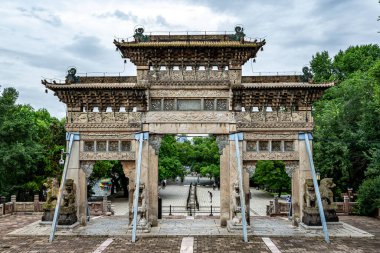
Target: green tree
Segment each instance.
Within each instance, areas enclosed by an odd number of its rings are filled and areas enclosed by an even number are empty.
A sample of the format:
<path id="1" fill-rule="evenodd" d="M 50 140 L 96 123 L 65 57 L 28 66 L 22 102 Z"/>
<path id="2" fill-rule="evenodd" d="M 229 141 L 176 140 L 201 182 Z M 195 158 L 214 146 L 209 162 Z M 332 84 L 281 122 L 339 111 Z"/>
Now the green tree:
<path id="1" fill-rule="evenodd" d="M 375 178 L 365 180 L 361 186 L 360 187 L 358 193 L 358 210 L 361 215 L 364 215 L 371 216 L 375 215 L 377 211 L 380 206 L 380 175 Z"/>
<path id="2" fill-rule="evenodd" d="M 203 177 L 209 176 L 210 178 L 213 177 L 218 180 L 220 177 L 220 167 L 218 165 L 214 164 L 212 164 L 202 167 L 201 168 L 200 172 Z"/>
<path id="3" fill-rule="evenodd" d="M 182 164 L 180 162 L 176 157 L 165 157 L 161 159 L 160 158 L 159 167 L 159 179 L 161 180 L 166 179 L 170 179 L 168 178 L 175 179 L 178 175 L 183 180 L 185 175 L 185 171 Z"/>
<path id="4" fill-rule="evenodd" d="M 124 197 L 128 197 L 128 186 L 129 182 L 128 178 L 126 178 L 120 161 L 108 161 L 97 161 L 93 167 L 93 171 L 89 179 L 89 183 L 88 192 L 92 195 L 92 188 L 100 179 L 110 178 L 112 183 L 111 193 L 117 192 L 123 189 Z"/>
<path id="5" fill-rule="evenodd" d="M 179 157 L 180 153 L 179 144 L 176 140 L 174 136 L 170 135 L 165 135 L 162 139 L 160 149 L 158 167 L 159 167 L 159 179 L 161 180 L 170 178 L 174 179 L 179 176 L 183 179 L 185 175 L 185 171 L 184 167 L 180 161 Z"/>
<path id="6" fill-rule="evenodd" d="M 220 159 L 219 152 L 215 137 L 194 137 L 190 143 L 190 141 L 178 142 L 174 136 L 170 135 L 166 135 L 162 139 L 159 157 L 159 176 L 160 180 L 167 178 L 174 178 L 178 176 L 182 178 L 185 176 L 185 167 L 190 168 L 190 170 L 204 175 L 207 174 L 219 181 L 219 167 Z"/>
<path id="7" fill-rule="evenodd" d="M 358 71 L 365 72 L 372 68 L 376 61 L 380 60 L 380 48 L 378 45 L 368 44 L 370 45 L 351 46 L 347 50 L 343 51 L 339 51 L 337 55 L 334 56 L 333 67 L 336 80 L 341 81 L 349 77 L 353 74 Z"/>
<path id="8" fill-rule="evenodd" d="M 193 151 L 190 157 L 191 164 L 187 164 L 185 165 L 190 166 L 192 171 L 199 173 L 201 173 L 202 168 L 210 167 L 208 168 L 215 172 L 214 175 L 219 175 L 216 171 L 218 167 L 219 170 L 220 159 L 219 150 L 216 141 L 215 137 L 194 137 L 193 140 Z M 214 170 L 211 169 L 214 168 Z"/>
<path id="9" fill-rule="evenodd" d="M 37 139 L 38 128 L 35 123 L 35 119 L 33 109 L 29 106 L 22 106 L 15 103 L 17 99 L 18 95 L 17 91 L 11 87 L 3 90 L 0 100 L 0 113 L 1 115 L 0 128 L 0 190 L 2 195 L 8 195 L 19 192 L 21 190 L 34 192 L 38 190 L 38 182 L 33 182 L 34 175 L 37 170 L 37 164 L 42 158 L 42 146 L 38 144 Z"/>
<path id="10" fill-rule="evenodd" d="M 333 78 L 337 81 L 337 85 L 327 90 L 322 99 L 314 104 L 314 118 L 315 122 L 314 137 L 314 152 L 316 165 L 320 170 L 323 177 L 332 177 L 338 186 L 337 190 L 346 191 L 347 187 L 352 187 L 356 190 L 367 175 L 375 178 L 378 172 L 378 168 L 380 141 L 380 127 L 378 123 L 380 119 L 380 87 L 379 83 L 380 75 L 380 48 L 376 45 L 365 45 L 361 46 L 349 47 L 346 51 L 341 51 L 335 56 L 332 64 L 333 68 Z"/>
<path id="11" fill-rule="evenodd" d="M 313 81 L 317 83 L 321 83 L 331 81 L 333 72 L 333 67 L 332 60 L 329 55 L 327 51 L 320 52 L 322 53 L 317 52 L 315 56 L 312 56 L 312 60 L 310 62 L 310 66 L 312 70 L 313 76 Z"/>
<path id="12" fill-rule="evenodd" d="M 285 163 L 281 161 L 258 161 L 256 167 L 255 173 L 253 175 L 253 180 L 257 185 L 263 186 L 267 189 L 272 190 L 278 192 L 278 197 L 280 197 L 282 192 L 290 190 L 291 183 L 291 179 L 287 174 L 285 168 Z"/>
<path id="13" fill-rule="evenodd" d="M 15 193 L 20 199 L 32 198 L 33 194 L 40 193 L 44 182 L 47 177 L 60 175 L 62 170 L 58 163 L 60 151 L 65 142 L 64 135 L 64 122 L 52 117 L 46 110 L 41 110 L 35 111 L 30 105 L 22 105 L 16 104 L 18 93 L 14 88 L 5 88 L 0 97 L 0 195 L 8 196 Z"/>

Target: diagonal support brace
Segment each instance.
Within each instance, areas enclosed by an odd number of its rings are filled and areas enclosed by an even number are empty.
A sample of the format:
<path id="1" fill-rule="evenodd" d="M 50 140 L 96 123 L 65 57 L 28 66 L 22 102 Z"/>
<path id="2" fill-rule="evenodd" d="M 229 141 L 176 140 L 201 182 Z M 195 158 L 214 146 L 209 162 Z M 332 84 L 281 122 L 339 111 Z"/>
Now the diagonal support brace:
<path id="1" fill-rule="evenodd" d="M 230 140 L 234 140 L 236 149 L 237 164 L 238 172 L 239 189 L 239 193 L 241 208 L 242 219 L 243 227 L 243 240 L 244 242 L 248 242 L 247 233 L 247 227 L 246 210 L 245 199 L 243 185 L 243 173 L 241 163 L 240 151 L 239 146 L 239 141 L 243 141 L 243 133 L 233 133 L 235 134 L 230 134 Z"/>
<path id="2" fill-rule="evenodd" d="M 58 221 L 61 203 L 65 185 L 66 181 L 67 172 L 69 165 L 71 154 L 73 144 L 75 140 L 79 140 L 80 138 L 79 133 L 66 133 L 66 138 L 69 142 L 68 148 L 68 152 L 66 153 L 66 157 L 64 166 L 64 170 L 62 176 L 61 182 L 61 186 L 59 190 L 57 202 L 55 209 L 54 215 L 51 232 L 49 240 L 51 243 L 54 239 L 57 225 Z"/>
<path id="3" fill-rule="evenodd" d="M 311 171 L 314 187 L 316 194 L 319 211 L 320 217 L 322 224 L 322 225 L 324 236 L 326 243 L 330 243 L 329 234 L 325 217 L 322 202 L 318 184 L 314 165 L 311 149 L 309 139 L 313 138 L 312 137 L 311 133 L 300 133 L 299 138 L 300 140 L 304 140 L 306 145 L 306 150 L 308 154 Z"/>
<path id="4" fill-rule="evenodd" d="M 140 186 L 141 169 L 142 157 L 142 149 L 143 141 L 149 139 L 149 133 L 145 132 L 143 132 L 135 134 L 135 139 L 139 142 L 138 159 L 137 167 L 136 172 L 136 183 L 133 202 L 133 213 L 132 242 L 135 242 L 136 240 L 137 221 L 138 203 L 139 194 Z"/>

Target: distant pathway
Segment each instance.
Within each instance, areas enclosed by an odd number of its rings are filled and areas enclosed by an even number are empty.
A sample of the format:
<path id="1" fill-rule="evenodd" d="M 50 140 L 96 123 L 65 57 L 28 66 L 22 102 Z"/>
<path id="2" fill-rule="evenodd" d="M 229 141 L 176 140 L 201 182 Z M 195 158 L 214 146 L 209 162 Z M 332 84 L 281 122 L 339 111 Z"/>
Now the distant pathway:
<path id="1" fill-rule="evenodd" d="M 169 184 L 164 188 L 160 190 L 160 196 L 162 199 L 162 206 L 184 207 L 186 206 L 186 202 L 189 186 L 189 184 L 197 182 L 197 177 L 186 177 L 184 184 Z M 209 179 L 205 178 L 200 178 L 200 183 L 205 185 L 198 185 L 198 198 L 199 204 L 202 210 L 200 211 L 206 211 L 210 209 L 210 205 L 220 207 L 220 190 L 216 189 L 214 191 L 210 185 L 208 185 Z M 269 205 L 269 201 L 273 199 L 272 195 L 264 191 L 253 188 L 250 189 L 252 196 L 250 208 L 250 216 L 266 216 L 266 205 Z M 212 194 L 212 202 L 210 202 L 210 197 L 209 192 L 213 193 Z"/>
<path id="2" fill-rule="evenodd" d="M 253 216 L 266 216 L 266 205 L 269 205 L 269 201 L 273 199 L 272 195 L 264 191 L 260 190 L 256 190 L 256 188 L 250 188 L 250 189 L 252 196 L 250 203 L 250 207 L 251 211 L 250 215 Z"/>

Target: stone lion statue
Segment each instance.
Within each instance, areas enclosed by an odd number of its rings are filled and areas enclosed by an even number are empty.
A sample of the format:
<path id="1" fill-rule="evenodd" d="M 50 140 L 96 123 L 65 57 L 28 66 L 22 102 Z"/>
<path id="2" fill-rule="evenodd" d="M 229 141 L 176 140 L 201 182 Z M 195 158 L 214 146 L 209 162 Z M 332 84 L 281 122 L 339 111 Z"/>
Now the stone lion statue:
<path id="1" fill-rule="evenodd" d="M 76 191 L 74 181 L 73 179 L 67 179 L 65 183 L 65 190 L 63 194 L 63 198 L 62 209 L 65 208 L 74 207 L 75 209 L 75 195 Z"/>
<path id="2" fill-rule="evenodd" d="M 316 195 L 314 187 L 313 180 L 311 179 L 306 179 L 305 184 L 305 189 L 304 196 L 305 206 L 308 207 L 316 207 Z"/>
<path id="3" fill-rule="evenodd" d="M 330 205 L 334 202 L 333 197 L 333 193 L 331 189 L 335 187 L 336 186 L 333 182 L 333 179 L 331 178 L 325 178 L 320 181 L 320 186 L 319 188 L 321 196 L 321 199 L 324 206 Z"/>
<path id="4" fill-rule="evenodd" d="M 48 178 L 44 184 L 44 185 L 46 188 L 46 201 L 44 205 L 43 206 L 44 210 L 50 210 L 55 208 L 57 202 L 57 198 L 59 190 L 59 186 L 58 182 L 56 178 Z"/>

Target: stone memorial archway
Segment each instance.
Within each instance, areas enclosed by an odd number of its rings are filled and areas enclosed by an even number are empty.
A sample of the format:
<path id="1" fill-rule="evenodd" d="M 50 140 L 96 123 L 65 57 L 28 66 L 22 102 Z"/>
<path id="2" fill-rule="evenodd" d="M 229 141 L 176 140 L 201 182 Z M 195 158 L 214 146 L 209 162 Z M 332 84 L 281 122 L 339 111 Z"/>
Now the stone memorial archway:
<path id="1" fill-rule="evenodd" d="M 249 191 L 249 168 L 253 168 L 258 160 L 284 160 L 292 177 L 293 214 L 296 222 L 302 219 L 303 193 L 304 179 L 311 178 L 304 141 L 299 141 L 299 133 L 313 131 L 313 119 L 311 113 L 311 104 L 321 96 L 324 90 L 334 84 L 313 84 L 300 75 L 252 76 L 242 76 L 242 65 L 252 58 L 256 57 L 265 44 L 265 40 L 255 41 L 245 40 L 242 33 L 213 35 L 145 35 L 140 31 L 135 34 L 135 41 L 114 40 L 118 52 L 137 66 L 137 76 L 75 76 L 75 72 L 68 73 L 65 83 L 42 81 L 46 88 L 53 90 L 56 96 L 67 105 L 67 131 L 78 133 L 72 150 L 68 178 L 72 178 L 78 186 L 77 197 L 79 221 L 85 225 L 86 189 L 86 178 L 89 174 L 94 160 L 117 160 L 122 161 L 124 172 L 130 180 L 130 207 L 134 189 L 135 175 L 138 146 L 134 134 L 140 132 L 145 132 L 149 134 L 148 140 L 143 142 L 142 157 L 141 191 L 143 195 L 147 221 L 153 226 L 157 225 L 158 207 L 157 203 L 158 187 L 158 155 L 162 134 L 191 134 L 204 133 L 216 135 L 220 153 L 221 185 L 221 210 L 220 221 L 222 226 L 233 220 L 234 216 L 239 208 L 236 200 L 237 162 L 234 142 L 229 139 L 230 133 L 243 132 L 243 140 L 238 142 L 243 170 L 243 190 L 246 195 Z"/>

